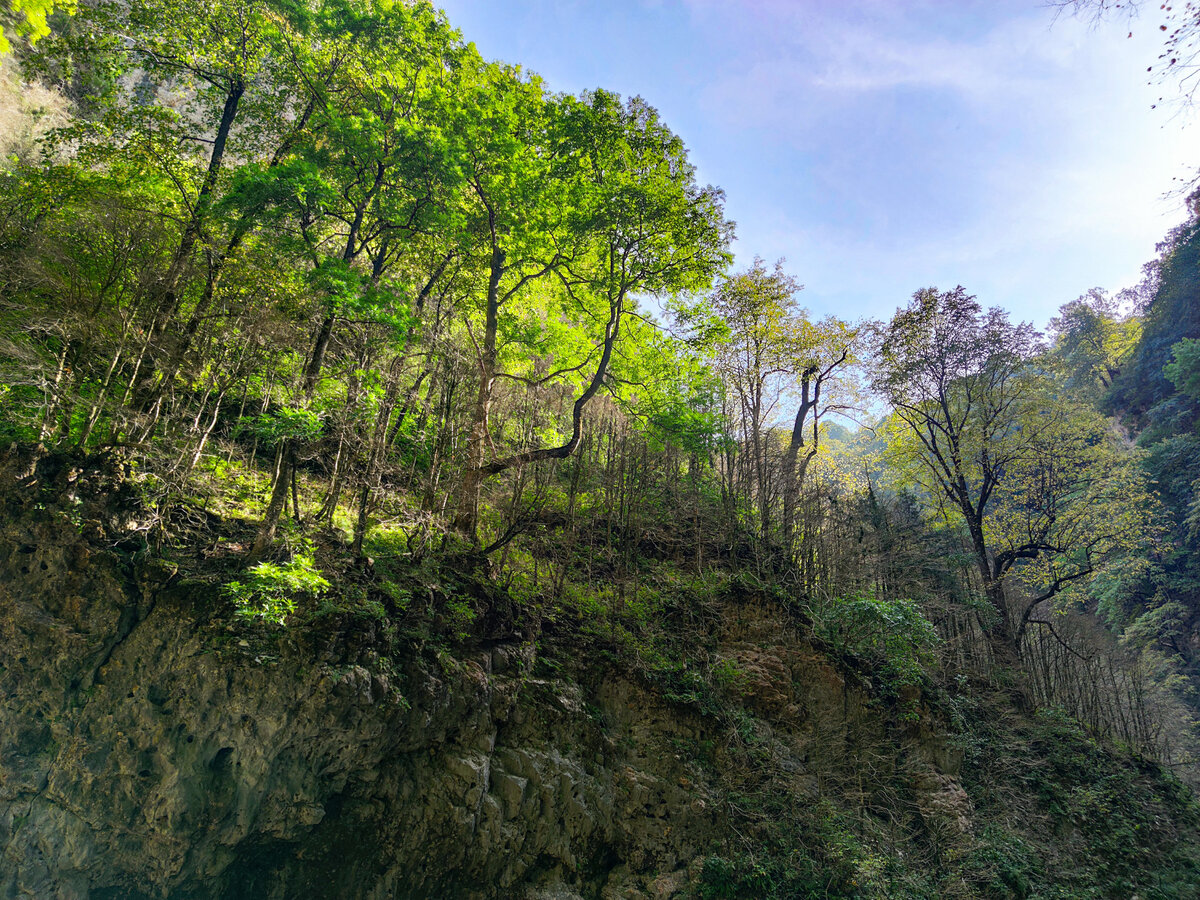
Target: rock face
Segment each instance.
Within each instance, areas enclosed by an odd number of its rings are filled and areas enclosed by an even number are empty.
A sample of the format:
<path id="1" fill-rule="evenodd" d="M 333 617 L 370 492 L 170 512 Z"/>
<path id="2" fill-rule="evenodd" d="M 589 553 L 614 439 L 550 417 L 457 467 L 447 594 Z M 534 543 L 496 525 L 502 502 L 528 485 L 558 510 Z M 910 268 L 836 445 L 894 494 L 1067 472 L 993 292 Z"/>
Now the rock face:
<path id="1" fill-rule="evenodd" d="M 10 499 L 0 537 L 0 897 L 63 898 L 479 898 L 672 897 L 688 884 L 724 832 L 724 807 L 692 750 L 712 741 L 703 720 L 614 671 L 581 682 L 530 677 L 531 646 L 510 642 L 458 655 L 415 652 L 382 666 L 372 652 L 327 646 L 311 628 L 283 629 L 269 642 L 230 627 L 214 585 L 187 582 L 162 563 L 143 563 L 109 550 L 60 512 Z M 794 773 L 797 795 L 813 790 L 810 759 L 848 737 L 846 722 L 877 721 L 845 713 L 860 704 L 826 663 L 780 639 L 778 628 L 753 615 L 730 623 L 722 651 L 744 674 L 740 687 L 776 726 L 777 757 Z M 928 813 L 970 827 L 951 777 L 928 767 Z"/>
<path id="2" fill-rule="evenodd" d="M 21 517 L 4 531 L 0 552 L 0 896 L 49 898 L 158 897 L 478 897 L 594 895 L 605 886 L 636 882 L 628 867 L 657 875 L 684 867 L 711 842 L 717 817 L 671 752 L 671 741 L 695 741 L 697 727 L 628 680 L 602 680 L 586 700 L 579 685 L 522 677 L 523 648 L 504 646 L 438 664 L 415 654 L 389 677 L 357 664 L 313 665 L 314 647 L 300 635 L 264 652 L 211 616 L 216 591 L 210 586 L 178 584 L 162 566 L 123 571 L 116 556 L 94 550 L 66 517 Z"/>

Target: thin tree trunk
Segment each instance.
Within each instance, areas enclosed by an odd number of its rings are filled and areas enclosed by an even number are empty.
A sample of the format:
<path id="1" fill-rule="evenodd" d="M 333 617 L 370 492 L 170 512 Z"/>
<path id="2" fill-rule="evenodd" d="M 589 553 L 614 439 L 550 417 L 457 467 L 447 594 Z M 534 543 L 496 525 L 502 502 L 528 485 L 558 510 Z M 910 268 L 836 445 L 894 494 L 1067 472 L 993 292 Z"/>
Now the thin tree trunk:
<path id="1" fill-rule="evenodd" d="M 276 467 L 272 494 L 262 523 L 248 555 L 250 561 L 260 559 L 274 539 L 282 512 L 286 504 L 290 485 L 290 474 L 294 464 L 292 445 L 290 441 L 284 441 L 277 453 Z"/>
<path id="2" fill-rule="evenodd" d="M 211 207 L 213 193 L 220 175 L 227 142 L 246 88 L 245 82 L 239 77 L 234 77 L 228 86 L 206 173 L 177 248 L 164 276 L 156 286 L 152 303 L 152 315 L 143 348 L 130 383 L 132 389 L 139 374 L 153 373 L 155 364 L 152 358 L 152 348 L 168 328 L 178 307 L 178 285 L 202 232 Z M 161 398 L 157 390 L 146 398 L 145 406 L 156 405 Z"/>

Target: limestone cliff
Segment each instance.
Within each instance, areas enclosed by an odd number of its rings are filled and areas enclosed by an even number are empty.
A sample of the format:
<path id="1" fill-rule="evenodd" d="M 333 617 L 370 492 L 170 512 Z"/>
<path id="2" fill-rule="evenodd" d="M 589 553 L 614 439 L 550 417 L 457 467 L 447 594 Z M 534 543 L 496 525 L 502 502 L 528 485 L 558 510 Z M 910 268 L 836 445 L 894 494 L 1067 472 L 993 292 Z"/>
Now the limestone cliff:
<path id="1" fill-rule="evenodd" d="M 112 539 L 122 494 L 110 484 L 90 487 L 87 470 L 42 465 L 5 492 L 0 561 L 0 896 L 39 898 L 510 898 L 744 896 L 720 867 L 736 848 L 760 840 L 789 809 L 801 816 L 832 802 L 866 816 L 886 811 L 901 847 L 939 859 L 965 858 L 978 831 L 971 800 L 956 777 L 961 758 L 927 708 L 898 725 L 851 674 L 831 663 L 768 604 L 728 599 L 716 609 L 712 650 L 737 677 L 724 688 L 738 714 L 722 717 L 649 681 L 612 653 L 591 653 L 567 627 L 472 635 L 457 643 L 384 641 L 381 620 L 360 616 L 314 618 L 283 628 L 238 624 L 214 583 Z M 847 850 L 818 834 L 806 860 L 827 853 L 829 896 L 858 890 Z"/>

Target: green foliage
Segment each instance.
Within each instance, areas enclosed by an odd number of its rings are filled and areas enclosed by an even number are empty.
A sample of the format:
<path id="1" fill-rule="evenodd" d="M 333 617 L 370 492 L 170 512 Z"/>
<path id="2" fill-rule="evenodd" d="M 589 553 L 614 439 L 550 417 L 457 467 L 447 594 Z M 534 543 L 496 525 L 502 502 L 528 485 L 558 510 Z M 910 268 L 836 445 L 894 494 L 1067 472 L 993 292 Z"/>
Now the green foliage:
<path id="1" fill-rule="evenodd" d="M 1171 347 L 1172 359 L 1163 369 L 1163 373 L 1174 385 L 1177 391 L 1196 401 L 1200 401 L 1200 339 L 1184 338 Z"/>
<path id="2" fill-rule="evenodd" d="M 685 343 L 669 337 L 635 318 L 626 325 L 626 340 L 632 352 L 623 353 L 613 362 L 613 375 L 622 386 L 613 392 L 623 408 L 645 424 L 648 433 L 660 447 L 669 444 L 691 453 L 710 453 L 722 442 L 724 425 L 721 409 L 722 385 L 713 372 Z"/>
<path id="3" fill-rule="evenodd" d="M 439 617 L 444 626 L 455 640 L 462 641 L 469 636 L 471 626 L 477 618 L 477 614 L 470 600 L 463 598 L 455 598 L 451 597 L 444 601 L 439 612 Z"/>
<path id="4" fill-rule="evenodd" d="M 837 653 L 865 660 L 875 666 L 885 695 L 896 698 L 904 689 L 921 685 L 936 662 L 935 652 L 941 641 L 933 625 L 925 616 L 917 602 L 905 599 L 880 599 L 866 592 L 846 599 L 833 599 L 814 609 L 814 633 Z"/>
<path id="5" fill-rule="evenodd" d="M 793 422 L 782 462 L 783 541 L 790 544 L 798 485 L 803 483 L 821 442 L 821 418 L 833 410 L 850 408 L 856 398 L 856 386 L 846 375 L 858 349 L 860 328 L 831 315 L 817 322 L 796 301 L 801 285 L 784 271 L 781 261 L 769 272 L 762 259 L 755 259 L 753 267 L 723 279 L 711 296 L 691 303 L 677 301 L 672 311 L 689 336 L 689 343 L 707 359 L 722 380 L 722 405 L 740 413 L 741 426 L 730 429 L 749 458 L 754 477 L 760 529 L 769 533 L 773 515 L 770 498 L 775 489 L 769 484 L 771 419 L 780 418 Z M 784 397 L 795 397 L 795 413 L 782 411 Z"/>
<path id="6" fill-rule="evenodd" d="M 330 584 L 316 567 L 312 556 L 301 554 L 282 564 L 262 562 L 249 569 L 245 580 L 229 582 L 225 588 L 226 595 L 233 603 L 239 616 L 281 625 L 295 609 L 297 597 L 317 598 L 330 588 Z"/>
<path id="7" fill-rule="evenodd" d="M 10 35 L 14 35 L 34 43 L 50 34 L 48 17 L 55 12 L 73 13 L 77 7 L 73 0 L 5 0 L 5 8 L 0 14 L 0 55 L 9 53 L 11 49 Z M 6 26 L 9 30 L 6 34 Z"/>
<path id="8" fill-rule="evenodd" d="M 1035 897 L 1067 896 L 1056 892 L 1047 894 L 1038 888 L 1045 881 L 1045 868 L 1037 849 L 1023 838 L 993 824 L 983 829 L 973 847 L 958 864 L 957 869 L 967 876 L 980 896 L 997 900 L 1030 900 Z"/>
<path id="9" fill-rule="evenodd" d="M 729 859 L 719 856 L 710 856 L 704 861 L 698 893 L 703 900 L 796 900 L 821 900 L 825 898 L 852 897 L 858 894 L 853 889 L 852 870 L 829 870 L 827 861 L 817 858 L 802 849 L 797 849 L 786 855 L 746 854 Z"/>
<path id="10" fill-rule="evenodd" d="M 1122 316 L 1119 312 L 1117 302 L 1100 289 L 1094 289 L 1086 295 L 1060 308 L 1059 313 L 1049 324 L 1055 338 L 1052 357 L 1060 362 L 1064 371 L 1066 387 L 1097 399 L 1100 390 L 1109 388 L 1131 356 L 1141 335 L 1141 320 L 1132 315 Z"/>
<path id="11" fill-rule="evenodd" d="M 281 407 L 266 413 L 244 421 L 242 426 L 247 433 L 272 446 L 291 440 L 305 442 L 315 440 L 321 433 L 322 423 L 318 414 L 312 410 L 303 408 Z"/>
<path id="12" fill-rule="evenodd" d="M 145 491 L 145 516 L 200 569 L 245 549 L 247 516 L 279 524 L 298 551 L 287 563 L 260 562 L 224 589 L 241 618 L 353 634 L 386 672 L 388 654 L 428 654 L 455 668 L 455 647 L 481 638 L 537 642 L 539 672 L 561 680 L 607 665 L 703 723 L 706 765 L 719 769 L 721 810 L 751 837 L 714 850 L 703 868 L 701 897 L 935 896 L 918 864 L 887 854 L 865 799 L 852 816 L 798 788 L 821 763 L 793 754 L 784 773 L 785 724 L 753 710 L 752 677 L 722 647 L 729 595 L 795 614 L 801 597 L 843 596 L 811 609 L 818 642 L 872 680 L 911 719 L 942 647 L 918 603 L 856 592 L 862 584 L 927 582 L 956 601 L 972 594 L 950 529 L 906 556 L 898 549 L 921 524 L 915 512 L 893 525 L 860 474 L 882 449 L 842 432 L 837 443 L 862 450 L 805 482 L 803 456 L 832 434 L 820 417 L 856 397 L 849 377 L 861 329 L 835 317 L 814 321 L 795 304 L 796 281 L 760 263 L 712 288 L 731 258 L 721 190 L 700 182 L 683 142 L 646 101 L 597 90 L 564 97 L 515 66 L 485 62 L 429 3 L 243 0 L 100 0 L 39 46 L 38 70 L 83 98 L 80 115 L 46 142 L 56 162 L 0 175 L 0 436 L 89 454 L 129 453 L 129 473 Z M 1096 295 L 1063 309 L 1057 359 L 1040 355 L 1034 334 L 959 292 L 922 291 L 889 331 L 880 383 L 912 423 L 939 405 L 949 418 L 895 437 L 891 449 L 929 505 L 955 503 L 989 558 L 1036 591 L 1118 556 L 1150 555 L 1146 482 L 1104 421 L 1064 396 L 1053 376 L 1102 385 L 1124 367 L 1135 327 Z M 1162 850 L 1149 778 L 1117 773 L 1101 753 L 1083 750 L 1043 784 L 1040 761 L 1026 774 L 1051 816 L 1085 835 L 1120 890 L 1147 887 L 1128 848 L 1150 834 Z M 1176 236 L 1142 350 L 1169 337 L 1176 393 L 1154 400 L 1151 467 L 1184 510 L 1194 502 L 1197 343 L 1167 320 L 1187 313 L 1190 232 Z M 1021 831 L 985 828 L 962 873 L 986 895 L 1052 896 L 1052 858 Z M 1104 611 L 1127 626 L 1129 643 L 1187 639 L 1186 602 L 1173 599 L 1139 615 L 1133 598 L 1149 580 L 1164 600 L 1183 581 L 1128 569 L 1103 573 Z M 692 333 L 680 342 L 643 317 L 636 296 L 673 297 Z M 321 533 L 323 553 L 335 553 L 341 531 L 355 534 L 336 592 L 318 568 L 307 535 Z M 445 533 L 454 512 L 479 513 L 497 544 L 484 560 L 469 528 Z M 972 755 L 1010 773 L 1029 758 L 990 752 L 979 728 L 962 740 Z M 33 30 L 50 4 L 25 0 L 9 7 Z M 1164 876 L 1186 885 L 1187 860 L 1158 854 Z M 908 787 L 881 772 L 889 816 Z M 775 503 L 798 534 L 776 547 Z M 797 400 L 790 442 L 778 426 L 785 398 Z M 836 796 L 842 771 L 817 771 Z M 1113 822 L 1112 839 L 1091 830 L 1090 820 Z M 892 820 L 887 840 L 915 845 Z M 273 468 L 249 448 L 277 448 Z"/>
<path id="13" fill-rule="evenodd" d="M 717 686 L 735 693 L 740 693 L 746 678 L 745 674 L 733 660 L 721 659 L 712 669 L 712 678 Z"/>
<path id="14" fill-rule="evenodd" d="M 1126 644 L 1137 647 L 1150 647 L 1161 646 L 1177 650 L 1186 645 L 1190 612 L 1178 599 L 1165 599 L 1158 595 L 1143 607 L 1145 609 L 1124 628 L 1122 639 Z"/>
<path id="15" fill-rule="evenodd" d="M 1033 737 L 1046 759 L 1046 766 L 1031 766 L 1028 779 L 1058 823 L 1076 828 L 1085 842 L 1087 857 L 1092 867 L 1076 896 L 1121 897 L 1137 894 L 1150 898 L 1200 898 L 1200 848 L 1179 843 L 1173 822 L 1196 827 L 1200 820 L 1191 792 L 1176 780 L 1152 766 L 1118 758 L 1085 733 L 1074 720 L 1047 711 L 1040 716 Z"/>
<path id="16" fill-rule="evenodd" d="M 850 823 L 832 803 L 822 800 L 802 812 L 788 811 L 773 828 L 759 847 L 726 855 L 712 855 L 705 859 L 696 895 L 705 900 L 825 900 L 831 898 L 910 896 L 906 894 L 884 894 L 882 885 L 875 883 L 878 861 L 855 834 Z M 755 798 L 745 797 L 742 802 L 754 804 Z"/>
<path id="17" fill-rule="evenodd" d="M 1154 408 L 1170 398 L 1175 391 L 1163 370 L 1171 361 L 1173 351 L 1183 339 L 1200 339 L 1200 257 L 1200 208 L 1193 205 L 1190 220 L 1172 231 L 1161 245 L 1161 257 L 1149 267 L 1149 301 L 1145 309 L 1142 334 L 1129 362 L 1113 385 L 1108 401 L 1113 407 L 1133 417 L 1140 425 L 1152 424 L 1155 417 Z"/>
<path id="18" fill-rule="evenodd" d="M 1012 325 L 1003 309 L 985 310 L 961 288 L 948 292 L 922 290 L 887 325 L 872 381 L 894 407 L 887 453 L 894 466 L 927 494 L 934 513 L 948 524 L 962 524 L 984 582 L 985 594 L 995 613 L 989 635 L 996 653 L 1013 665 L 1023 625 L 1012 626 L 1004 582 L 1021 581 L 1026 596 L 1015 620 L 1026 623 L 1039 603 L 1082 588 L 1103 568 L 1152 551 L 1164 532 L 1164 517 L 1137 455 L 1130 453 L 1112 426 L 1092 407 L 1060 389 L 1043 354 L 1039 334 L 1026 324 Z"/>
<path id="19" fill-rule="evenodd" d="M 1074 900 L 1112 900 L 1134 896 L 1167 900 L 1200 897 L 1200 848 L 1190 836 L 1200 823 L 1200 810 L 1190 790 L 1155 765 L 1098 740 L 1067 715 L 1052 709 L 1041 710 L 1031 721 L 1009 717 L 983 694 L 962 705 L 963 761 L 960 778 L 974 803 L 976 820 L 985 824 L 965 854 L 955 861 L 948 880 L 965 879 L 977 896 L 1000 898 L 1058 898 Z"/>

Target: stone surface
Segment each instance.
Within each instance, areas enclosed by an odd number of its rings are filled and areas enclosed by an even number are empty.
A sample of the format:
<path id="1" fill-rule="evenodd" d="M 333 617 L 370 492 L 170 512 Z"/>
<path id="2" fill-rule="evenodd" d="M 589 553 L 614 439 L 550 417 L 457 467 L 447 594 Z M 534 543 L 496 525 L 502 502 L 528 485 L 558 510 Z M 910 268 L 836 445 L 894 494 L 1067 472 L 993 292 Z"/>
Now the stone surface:
<path id="1" fill-rule="evenodd" d="M 68 521 L 51 516 L 6 530 L 0 553 L 0 897 L 507 897 L 526 887 L 540 898 L 595 895 L 610 857 L 637 854 L 647 880 L 691 858 L 712 838 L 715 817 L 680 782 L 683 769 L 668 749 L 671 739 L 687 739 L 694 730 L 644 690 L 620 678 L 600 683 L 590 701 L 600 715 L 584 713 L 580 685 L 489 674 L 490 657 L 439 663 L 414 655 L 392 679 L 359 665 L 317 666 L 300 637 L 270 655 L 211 616 L 213 587 L 172 582 L 169 572 L 140 573 L 142 586 L 110 556 L 92 553 Z M 636 748 L 621 737 L 639 728 Z"/>
<path id="2" fill-rule="evenodd" d="M 368 640 L 295 627 L 273 633 L 232 626 L 213 583 L 185 582 L 169 566 L 113 551 L 64 513 L 0 492 L 6 515 L 0 530 L 0 897 L 84 900 L 172 898 L 369 898 L 669 898 L 683 896 L 727 831 L 724 804 L 714 786 L 722 756 L 713 724 L 616 671 L 594 670 L 581 683 L 531 677 L 534 646 L 515 638 L 459 655 L 417 651 L 383 666 Z M 769 750 L 799 803 L 816 795 L 822 770 L 852 764 L 857 747 L 886 738 L 881 720 L 826 660 L 785 631 L 767 609 L 743 604 L 727 611 L 718 653 L 742 674 L 736 689 L 764 723 Z M 914 783 L 922 814 L 964 831 L 970 808 L 951 777 L 924 762 Z"/>

